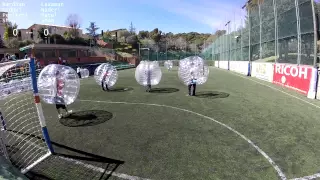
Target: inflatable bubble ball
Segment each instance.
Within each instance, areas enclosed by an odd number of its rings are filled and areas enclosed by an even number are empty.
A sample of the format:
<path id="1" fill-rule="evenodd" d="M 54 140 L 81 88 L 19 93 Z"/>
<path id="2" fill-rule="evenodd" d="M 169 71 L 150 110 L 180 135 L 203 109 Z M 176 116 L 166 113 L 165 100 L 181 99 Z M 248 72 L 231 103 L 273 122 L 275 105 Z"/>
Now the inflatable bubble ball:
<path id="1" fill-rule="evenodd" d="M 169 70 L 173 68 L 173 62 L 170 60 L 168 60 L 164 62 L 164 64 L 165 68 Z"/>
<path id="2" fill-rule="evenodd" d="M 80 81 L 78 75 L 74 69 L 68 66 L 60 65 L 56 64 L 52 64 L 43 68 L 38 77 L 38 84 L 39 94 L 41 98 L 45 103 L 50 104 L 55 104 L 59 103 L 67 105 L 72 104 L 76 99 L 79 93 L 80 87 Z"/>
<path id="3" fill-rule="evenodd" d="M 179 68 L 178 73 L 179 79 L 184 83 L 182 84 L 188 85 L 193 77 L 197 79 L 197 84 L 199 84 L 199 85 L 203 84 L 207 81 L 209 73 L 209 69 L 207 65 L 206 64 L 205 59 L 204 61 L 201 57 L 195 56 L 191 56 L 179 61 Z"/>
<path id="4" fill-rule="evenodd" d="M 102 83 L 103 83 L 109 87 L 109 88 L 115 85 L 117 81 L 118 77 L 117 68 L 112 65 L 108 63 L 104 63 L 100 65 L 95 69 L 94 76 L 95 81 L 99 84 L 97 85 L 102 85 Z"/>
<path id="5" fill-rule="evenodd" d="M 80 70 L 81 78 L 88 78 L 89 76 L 89 70 L 85 68 Z"/>
<path id="6" fill-rule="evenodd" d="M 136 67 L 135 76 L 137 83 L 143 86 L 151 85 L 153 86 L 159 84 L 159 83 L 161 80 L 162 74 L 161 69 L 158 62 L 154 61 L 141 61 L 139 65 Z"/>

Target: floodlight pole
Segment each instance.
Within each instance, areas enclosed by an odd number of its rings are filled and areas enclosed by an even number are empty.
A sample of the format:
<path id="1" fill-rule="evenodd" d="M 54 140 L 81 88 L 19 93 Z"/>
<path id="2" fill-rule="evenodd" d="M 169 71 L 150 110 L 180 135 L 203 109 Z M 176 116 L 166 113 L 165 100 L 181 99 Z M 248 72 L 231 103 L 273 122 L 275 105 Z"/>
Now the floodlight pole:
<path id="1" fill-rule="evenodd" d="M 312 9 L 313 19 L 314 36 L 314 57 L 313 61 L 314 60 L 313 64 L 316 69 L 318 67 L 317 62 L 317 49 L 318 51 L 317 44 L 318 46 L 317 41 L 317 35 L 318 37 L 317 31 L 318 33 L 317 28 L 317 21 L 316 17 L 315 8 L 314 0 L 311 0 Z"/>
<path id="2" fill-rule="evenodd" d="M 166 43 L 166 60 L 168 60 L 168 58 L 167 51 L 168 53 L 167 49 L 168 47 L 167 46 L 167 41 Z"/>
<path id="3" fill-rule="evenodd" d="M 227 39 L 227 44 L 229 44 L 228 47 L 228 69 L 229 71 L 230 63 L 230 41 L 229 43 Z M 227 26 L 227 32 L 228 34 L 228 30 L 230 34 L 230 32 L 229 25 L 231 21 L 229 21 L 224 25 Z M 231 40 L 231 37 L 230 38 Z"/>
<path id="4" fill-rule="evenodd" d="M 140 51 L 140 43 L 138 43 L 138 47 L 139 59 L 140 57 L 141 58 Z M 141 59 L 140 59 L 140 60 L 141 60 Z"/>
<path id="5" fill-rule="evenodd" d="M 249 63 L 251 63 L 251 28 L 250 13 L 248 8 L 247 12 L 248 11 L 247 15 L 248 14 L 249 29 L 249 52 L 248 56 L 249 60 Z M 243 9 L 247 7 L 251 2 L 253 0 L 248 0 L 242 8 Z"/>

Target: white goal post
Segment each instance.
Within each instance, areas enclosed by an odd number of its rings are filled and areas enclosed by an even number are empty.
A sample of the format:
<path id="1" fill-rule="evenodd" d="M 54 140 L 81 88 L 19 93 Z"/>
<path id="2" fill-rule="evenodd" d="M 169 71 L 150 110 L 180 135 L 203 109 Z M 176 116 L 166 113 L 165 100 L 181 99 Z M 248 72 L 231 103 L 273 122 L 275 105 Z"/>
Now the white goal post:
<path id="1" fill-rule="evenodd" d="M 0 113 L 1 139 L 0 143 L 1 147 L 0 155 L 5 157 L 23 173 L 29 172 L 28 171 L 43 160 L 48 157 L 54 152 L 51 143 L 47 129 L 40 100 L 38 93 L 37 80 L 38 70 L 34 58 L 20 60 L 0 63 Z"/>

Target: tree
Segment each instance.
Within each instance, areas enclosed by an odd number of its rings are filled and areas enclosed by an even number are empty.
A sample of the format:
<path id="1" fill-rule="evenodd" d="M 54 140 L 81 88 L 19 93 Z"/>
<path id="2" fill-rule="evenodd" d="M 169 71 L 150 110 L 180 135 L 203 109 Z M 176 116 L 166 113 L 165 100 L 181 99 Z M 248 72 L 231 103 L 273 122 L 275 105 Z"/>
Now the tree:
<path id="1" fill-rule="evenodd" d="M 133 45 L 138 43 L 138 37 L 135 35 L 131 35 L 126 38 L 126 42 Z"/>
<path id="2" fill-rule="evenodd" d="M 94 22 L 90 22 L 90 24 L 88 28 L 85 29 L 89 32 L 87 34 L 93 38 L 95 38 L 99 36 L 99 35 L 95 32 L 101 28 L 97 27 L 96 23 Z"/>
<path id="3" fill-rule="evenodd" d="M 112 38 L 112 36 L 109 30 L 108 29 L 105 33 L 104 31 L 103 38 L 105 38 L 109 40 L 113 39 Z"/>
<path id="4" fill-rule="evenodd" d="M 135 26 L 134 28 L 132 21 L 129 27 L 129 32 L 131 35 L 135 35 L 136 33 L 136 31 Z"/>
<path id="5" fill-rule="evenodd" d="M 162 31 L 159 31 L 158 28 L 155 28 L 154 30 L 150 32 L 150 37 L 151 35 L 152 41 L 153 39 L 156 43 L 160 41 L 162 35 Z"/>
<path id="6" fill-rule="evenodd" d="M 129 31 L 125 30 L 121 31 L 118 31 L 118 37 L 119 39 L 124 38 L 124 40 L 131 35 Z"/>
<path id="7" fill-rule="evenodd" d="M 8 48 L 19 48 L 20 43 L 17 38 L 11 38 L 5 42 L 5 46 Z"/>
<path id="8" fill-rule="evenodd" d="M 39 38 L 43 41 L 45 41 L 47 37 L 46 37 L 44 33 L 45 29 L 44 27 L 40 27 L 42 28 L 38 29 L 37 33 L 38 31 L 38 38 Z"/>
<path id="9" fill-rule="evenodd" d="M 72 38 L 79 37 L 80 33 L 79 35 L 79 30 L 81 26 L 80 25 L 80 19 L 78 15 L 76 14 L 69 14 L 69 16 L 67 18 L 66 23 L 68 27 L 69 25 L 70 29 L 70 35 Z"/>
<path id="10" fill-rule="evenodd" d="M 17 29 L 18 25 L 17 27 L 17 24 L 12 24 L 12 22 L 8 22 L 5 24 L 4 39 L 4 40 L 8 41 L 9 39 L 15 37 L 13 34 L 14 29 Z"/>
<path id="11" fill-rule="evenodd" d="M 177 49 L 182 50 L 186 50 L 187 44 L 186 40 L 182 37 L 180 37 L 175 41 L 175 45 Z"/>
<path id="12" fill-rule="evenodd" d="M 4 48 L 5 46 L 4 42 L 1 36 L 0 39 L 0 48 Z"/>
<path id="13" fill-rule="evenodd" d="M 149 32 L 147 31 L 139 31 L 138 36 L 139 39 L 142 39 L 149 38 Z"/>

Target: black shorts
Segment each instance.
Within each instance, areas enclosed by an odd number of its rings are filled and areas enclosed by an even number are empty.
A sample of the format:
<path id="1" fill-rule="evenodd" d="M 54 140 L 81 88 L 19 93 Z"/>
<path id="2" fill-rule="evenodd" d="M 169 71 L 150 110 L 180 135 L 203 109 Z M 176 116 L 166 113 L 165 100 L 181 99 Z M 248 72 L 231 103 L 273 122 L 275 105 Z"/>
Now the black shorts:
<path id="1" fill-rule="evenodd" d="M 55 97 L 56 107 L 58 109 L 63 108 L 61 109 L 66 109 L 65 103 L 63 98 L 59 97 Z"/>
<path id="2" fill-rule="evenodd" d="M 56 104 L 56 109 L 66 109 L 66 106 L 63 104 Z"/>

